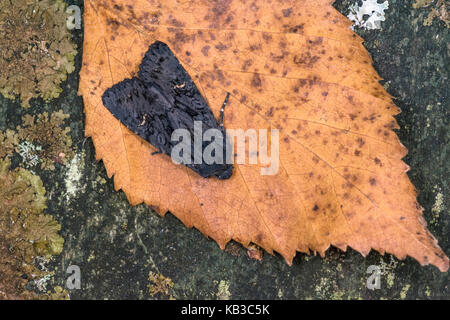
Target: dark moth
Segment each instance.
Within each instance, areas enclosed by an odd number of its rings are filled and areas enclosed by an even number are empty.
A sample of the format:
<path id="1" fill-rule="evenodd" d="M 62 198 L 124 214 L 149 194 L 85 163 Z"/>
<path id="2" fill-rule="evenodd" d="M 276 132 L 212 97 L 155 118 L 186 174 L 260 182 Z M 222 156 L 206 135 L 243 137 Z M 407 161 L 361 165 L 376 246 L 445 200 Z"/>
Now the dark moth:
<path id="1" fill-rule="evenodd" d="M 138 76 L 120 82 L 105 91 L 102 97 L 103 103 L 108 110 L 129 129 L 160 150 L 157 152 L 171 156 L 173 148 L 180 142 L 171 140 L 172 134 L 176 129 L 183 129 L 190 133 L 190 154 L 186 153 L 190 160 L 183 164 L 205 178 L 212 176 L 222 179 L 231 178 L 233 166 L 226 156 L 227 137 L 223 125 L 218 123 L 207 103 L 190 77 L 168 46 L 164 43 L 158 41 L 151 45 L 145 55 L 139 68 Z M 201 123 L 201 137 L 208 129 L 218 129 L 222 135 L 221 141 L 211 140 L 218 145 L 223 157 L 221 162 L 208 164 L 204 161 L 198 164 L 199 151 L 202 160 L 203 151 L 212 142 L 203 140 L 200 148 L 195 148 L 194 133 L 194 122 Z"/>

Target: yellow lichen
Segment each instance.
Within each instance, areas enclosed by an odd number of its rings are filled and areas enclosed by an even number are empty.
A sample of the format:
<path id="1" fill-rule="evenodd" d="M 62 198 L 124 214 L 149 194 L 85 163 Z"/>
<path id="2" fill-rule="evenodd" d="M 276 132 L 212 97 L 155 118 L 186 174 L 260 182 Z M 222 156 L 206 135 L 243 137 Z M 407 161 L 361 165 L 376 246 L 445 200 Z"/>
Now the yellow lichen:
<path id="1" fill-rule="evenodd" d="M 170 299 L 174 299 L 174 298 L 171 293 L 172 289 L 174 285 L 173 281 L 169 278 L 165 277 L 164 276 L 160 274 L 156 274 L 153 272 L 149 272 L 148 280 L 152 283 L 147 286 L 150 294 L 153 297 L 158 294 L 159 294 L 164 297 L 168 297 Z"/>
<path id="2" fill-rule="evenodd" d="M 222 300 L 229 300 L 231 295 L 230 291 L 229 290 L 230 285 L 229 281 L 221 280 L 218 285 L 217 299 Z"/>
<path id="3" fill-rule="evenodd" d="M 389 263 L 385 262 L 386 258 L 380 257 L 380 260 L 379 265 L 381 270 L 381 274 L 386 281 L 387 286 L 388 288 L 392 288 L 394 286 L 396 275 L 395 271 L 398 265 L 398 261 L 393 258 L 393 256 L 389 256 L 390 258 Z"/>
<path id="4" fill-rule="evenodd" d="M 450 28 L 450 18 L 448 13 L 449 9 L 449 5 L 448 1 L 440 0 L 436 0 L 438 1 L 434 4 L 425 20 L 424 19 L 423 25 L 427 26 L 431 26 L 435 18 L 438 18 L 445 23 L 448 28 Z M 416 0 L 412 7 L 416 8 L 429 7 L 435 0 Z"/>
<path id="5" fill-rule="evenodd" d="M 0 49 L 0 71 L 0 93 L 11 100 L 19 96 L 23 107 L 29 107 L 30 98 L 42 97 L 44 101 L 48 101 L 59 96 L 62 91 L 60 87 L 61 82 L 66 80 L 67 74 L 74 71 L 74 58 L 76 54 L 76 46 L 72 41 L 72 36 L 66 25 L 68 14 L 66 14 L 66 3 L 62 0 L 16 0 L 12 1 L 0 1 Z"/>
<path id="6" fill-rule="evenodd" d="M 54 292 L 49 291 L 45 294 L 41 295 L 39 298 L 39 300 L 69 300 L 69 294 L 67 290 L 62 288 L 63 287 L 57 286 L 54 288 Z"/>
<path id="7" fill-rule="evenodd" d="M 431 210 L 433 213 L 438 214 L 443 210 L 444 199 L 444 195 L 440 192 L 439 191 L 436 195 L 435 202 Z"/>
<path id="8" fill-rule="evenodd" d="M 409 290 L 410 286 L 410 284 L 406 284 L 408 285 L 405 285 L 402 289 L 400 293 L 400 299 L 402 299 L 402 300 L 406 299 L 408 290 Z"/>
<path id="9" fill-rule="evenodd" d="M 60 226 L 51 215 L 42 213 L 46 206 L 45 190 L 39 177 L 24 169 L 20 168 L 10 171 L 10 159 L 0 160 L 0 206 L 0 299 L 36 298 L 35 294 L 26 290 L 24 286 L 29 281 L 35 281 L 50 275 L 47 271 L 43 271 L 36 267 L 35 260 L 39 257 L 47 259 L 62 252 L 64 239 L 56 233 L 60 230 Z"/>
<path id="10" fill-rule="evenodd" d="M 18 143 L 18 138 L 15 132 L 11 130 L 6 130 L 6 132 L 1 132 L 0 130 L 0 159 L 2 159 L 6 157 L 7 156 L 11 156 L 14 151 L 15 147 Z"/>
<path id="11" fill-rule="evenodd" d="M 435 0 L 416 0 L 414 4 L 413 5 L 414 8 L 419 8 L 428 6 Z"/>

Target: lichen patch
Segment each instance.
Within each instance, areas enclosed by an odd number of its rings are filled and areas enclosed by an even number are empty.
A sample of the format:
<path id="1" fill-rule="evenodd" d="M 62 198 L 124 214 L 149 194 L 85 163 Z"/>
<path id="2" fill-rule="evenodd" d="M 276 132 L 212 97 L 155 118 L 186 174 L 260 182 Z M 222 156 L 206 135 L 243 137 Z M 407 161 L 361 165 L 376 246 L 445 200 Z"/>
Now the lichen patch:
<path id="1" fill-rule="evenodd" d="M 385 21 L 385 14 L 384 12 L 389 6 L 388 0 L 382 3 L 377 3 L 377 0 L 363 0 L 362 5 L 358 7 L 358 2 L 350 6 L 350 12 L 347 17 L 354 22 L 352 29 L 356 26 L 367 30 L 381 29 L 381 21 Z"/>
<path id="2" fill-rule="evenodd" d="M 66 200 L 68 201 L 72 198 L 76 196 L 81 187 L 80 179 L 82 178 L 84 166 L 84 154 L 76 154 L 73 158 L 68 166 L 68 170 L 67 170 L 65 178 L 66 196 Z"/>
<path id="3" fill-rule="evenodd" d="M 68 74 L 74 71 L 74 59 L 77 52 L 70 32 L 66 26 L 67 17 L 65 1 L 59 0 L 39 0 L 35 1 L 23 0 L 15 0 L 13 1 L 0 1 L 0 49 L 0 86 L 0 91 L 6 98 L 13 99 L 19 97 L 23 107 L 29 107 L 30 99 L 40 97 L 45 101 L 58 97 L 62 91 L 60 84 L 65 81 Z"/>

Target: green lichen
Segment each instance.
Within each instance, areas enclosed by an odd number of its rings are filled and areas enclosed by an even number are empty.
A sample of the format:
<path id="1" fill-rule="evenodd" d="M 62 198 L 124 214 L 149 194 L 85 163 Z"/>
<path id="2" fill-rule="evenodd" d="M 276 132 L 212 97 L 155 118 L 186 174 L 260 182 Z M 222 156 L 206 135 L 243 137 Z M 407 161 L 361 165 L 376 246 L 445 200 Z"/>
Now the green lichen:
<path id="1" fill-rule="evenodd" d="M 405 285 L 402 289 L 400 293 L 400 299 L 402 299 L 402 300 L 406 299 L 408 290 L 409 290 L 410 286 L 410 284 L 406 284 L 408 285 Z"/>
<path id="2" fill-rule="evenodd" d="M 430 287 L 428 286 L 426 286 L 425 291 L 426 292 L 424 292 L 427 297 L 430 297 L 432 292 L 431 291 Z"/>
<path id="3" fill-rule="evenodd" d="M 343 286 L 344 279 L 347 279 L 341 263 L 337 261 L 339 258 L 339 251 L 332 251 L 323 260 L 325 263 L 320 271 L 314 277 L 314 287 L 313 285 L 314 294 L 306 298 L 307 299 L 336 300 L 358 300 L 362 299 L 360 291 L 354 290 L 355 287 L 359 286 L 357 278 L 353 277 L 355 281 L 351 286 Z M 366 279 L 364 274 L 364 278 L 361 278 L 361 284 L 366 283 Z"/>
<path id="4" fill-rule="evenodd" d="M 63 0 L 16 0 L 12 1 L 0 1 L 0 49 L 0 86 L 0 91 L 6 98 L 13 99 L 19 96 L 23 107 L 29 107 L 29 102 L 31 98 L 41 97 L 44 101 L 48 101 L 59 96 L 62 91 L 60 86 L 61 82 L 66 80 L 68 74 L 74 71 L 74 60 L 76 53 L 76 46 L 72 41 L 72 36 L 66 25 L 67 15 L 65 11 L 67 6 Z"/>
<path id="5" fill-rule="evenodd" d="M 46 208 L 45 190 L 39 177 L 26 170 L 21 168 L 10 170 L 10 159 L 0 160 L 0 219 L 0 299 L 35 298 L 39 296 L 25 289 L 26 282 L 35 282 L 52 275 L 48 271 L 39 269 L 35 263 L 38 258 L 47 260 L 61 253 L 63 247 L 64 239 L 57 234 L 61 227 L 51 216 L 43 212 Z"/>
<path id="6" fill-rule="evenodd" d="M 443 211 L 444 203 L 444 196 L 442 192 L 438 192 L 436 195 L 435 200 L 435 202 L 431 210 L 434 214 L 439 215 L 439 213 Z"/>
<path id="7" fill-rule="evenodd" d="M 65 165 L 74 157 L 74 152 L 72 149 L 72 141 L 69 133 L 71 128 L 67 127 L 63 128 L 64 120 L 70 116 L 65 114 L 61 110 L 50 115 L 45 112 L 36 116 L 26 115 L 22 117 L 23 121 L 23 125 L 17 128 L 17 138 L 20 143 L 16 146 L 15 150 L 21 155 L 26 167 L 33 167 L 38 164 L 40 164 L 41 169 L 50 170 L 55 170 L 55 163 L 59 163 Z"/>
<path id="8" fill-rule="evenodd" d="M 393 273 L 388 273 L 386 276 L 387 289 L 388 287 L 389 289 L 393 287 L 394 286 L 395 276 Z"/>
<path id="9" fill-rule="evenodd" d="M 387 258 L 380 257 L 379 268 L 380 266 L 382 279 L 386 280 L 387 288 L 389 289 L 393 287 L 395 283 L 396 275 L 396 269 L 398 265 L 399 262 L 393 256 L 389 256 L 390 258 L 389 262 L 384 261 Z"/>
<path id="10" fill-rule="evenodd" d="M 339 290 L 337 283 L 333 280 L 327 277 L 323 277 L 322 279 L 321 277 L 319 284 L 315 286 L 314 290 L 315 290 L 316 295 L 319 299 L 323 299 L 340 300 L 345 299 L 345 293 L 343 290 Z"/>

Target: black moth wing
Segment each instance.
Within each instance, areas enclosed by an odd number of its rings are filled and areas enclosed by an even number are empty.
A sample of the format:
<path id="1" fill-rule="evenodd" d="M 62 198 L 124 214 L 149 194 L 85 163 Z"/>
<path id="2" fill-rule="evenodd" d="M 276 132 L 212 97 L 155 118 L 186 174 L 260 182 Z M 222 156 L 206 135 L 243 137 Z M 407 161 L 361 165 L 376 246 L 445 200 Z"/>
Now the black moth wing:
<path id="1" fill-rule="evenodd" d="M 172 148 L 179 142 L 170 140 L 175 129 L 185 129 L 190 133 L 191 141 L 191 163 L 185 165 L 204 177 L 214 176 L 220 179 L 227 179 L 232 176 L 233 164 L 207 164 L 203 162 L 199 164 L 194 164 L 194 121 L 202 121 L 202 132 L 212 128 L 220 130 L 225 141 L 221 144 L 225 159 L 225 146 L 228 142 L 223 126 L 219 125 L 211 110 L 190 77 L 166 44 L 159 41 L 150 46 L 141 64 L 138 78 L 127 79 L 106 90 L 102 98 L 105 107 L 128 128 L 167 155 L 171 156 Z M 203 142 L 202 153 L 205 148 L 210 142 Z"/>
<path id="2" fill-rule="evenodd" d="M 203 127 L 220 129 L 219 123 L 214 116 L 209 106 L 194 83 L 191 78 L 170 49 L 165 43 L 158 41 L 151 45 L 146 53 L 140 66 L 138 75 L 142 81 L 156 84 L 166 93 L 173 97 L 176 109 L 183 111 L 192 116 L 195 121 L 202 121 Z"/>
<path id="3" fill-rule="evenodd" d="M 171 140 L 171 126 L 167 114 L 167 109 L 170 102 L 165 96 L 161 94 L 161 90 L 136 78 L 131 78 L 123 81 L 106 90 L 102 97 L 103 103 L 110 112 L 126 126 L 130 130 L 144 139 L 164 153 L 169 155 L 172 149 Z"/>

